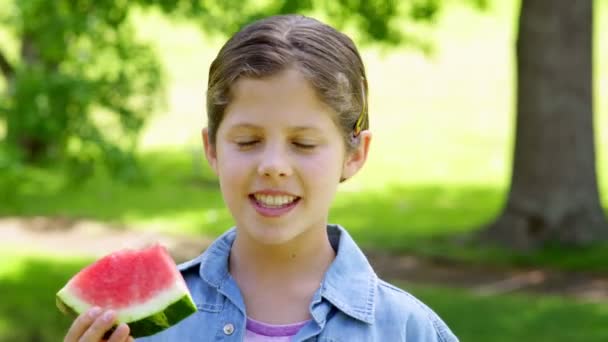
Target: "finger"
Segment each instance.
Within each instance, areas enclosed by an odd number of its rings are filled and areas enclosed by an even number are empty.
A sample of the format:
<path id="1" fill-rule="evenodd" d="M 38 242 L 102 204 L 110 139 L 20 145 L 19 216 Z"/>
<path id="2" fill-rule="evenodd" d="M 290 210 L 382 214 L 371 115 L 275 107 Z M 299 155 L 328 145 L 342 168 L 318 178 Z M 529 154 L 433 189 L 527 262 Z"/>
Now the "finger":
<path id="1" fill-rule="evenodd" d="M 67 333 L 64 339 L 64 342 L 78 341 L 80 338 L 102 312 L 101 308 L 97 307 L 92 307 L 86 312 L 80 315 L 75 319 Z"/>
<path id="2" fill-rule="evenodd" d="M 80 341 L 94 341 L 96 342 L 101 340 L 106 332 L 113 326 L 116 316 L 115 311 L 109 310 L 98 316 L 96 320 L 90 326 L 82 336 Z"/>
<path id="3" fill-rule="evenodd" d="M 128 341 L 129 335 L 130 330 L 127 324 L 123 323 L 119 324 L 108 340 L 108 342 L 123 342 Z"/>

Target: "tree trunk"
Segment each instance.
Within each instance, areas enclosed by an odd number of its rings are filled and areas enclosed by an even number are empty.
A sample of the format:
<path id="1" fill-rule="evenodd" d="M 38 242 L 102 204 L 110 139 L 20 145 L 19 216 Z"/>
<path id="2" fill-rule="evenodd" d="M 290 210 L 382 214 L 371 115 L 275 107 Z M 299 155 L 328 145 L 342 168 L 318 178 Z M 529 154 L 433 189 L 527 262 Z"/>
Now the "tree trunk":
<path id="1" fill-rule="evenodd" d="M 10 63 L 9 63 L 7 58 L 4 55 L 2 51 L 0 51 L 0 71 L 7 81 L 7 85 L 10 82 L 14 75 L 14 69 Z"/>
<path id="2" fill-rule="evenodd" d="M 36 134 L 24 118 L 25 113 L 13 112 L 6 117 L 6 142 L 11 146 L 19 151 L 25 161 L 32 163 L 40 161 L 47 157 L 52 147 L 52 141 Z M 21 38 L 21 49 L 20 54 L 22 63 L 30 67 L 42 64 L 38 47 L 31 34 L 24 33 Z M 14 69 L 10 68 L 10 79 L 7 75 L 9 96 L 15 96 L 14 91 L 14 86 L 15 80 Z M 35 120 L 41 118 L 33 116 Z"/>
<path id="3" fill-rule="evenodd" d="M 550 241 L 572 245 L 581 245 L 608 238 L 608 227 L 600 202 L 596 173 L 593 122 L 592 62 L 593 0 L 522 0 L 517 45 L 517 106 L 515 150 L 510 190 L 507 201 L 502 213 L 482 234 L 485 238 L 516 249 L 531 249 Z"/>

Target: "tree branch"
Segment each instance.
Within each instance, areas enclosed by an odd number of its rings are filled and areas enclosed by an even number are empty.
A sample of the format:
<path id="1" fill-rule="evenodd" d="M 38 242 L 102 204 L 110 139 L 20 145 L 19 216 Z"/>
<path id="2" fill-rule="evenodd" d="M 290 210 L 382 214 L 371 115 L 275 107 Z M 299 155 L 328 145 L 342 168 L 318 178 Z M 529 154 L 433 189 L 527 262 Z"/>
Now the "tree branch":
<path id="1" fill-rule="evenodd" d="M 7 80 L 8 82 L 14 75 L 14 69 L 8 61 L 2 51 L 0 51 L 0 70 Z"/>

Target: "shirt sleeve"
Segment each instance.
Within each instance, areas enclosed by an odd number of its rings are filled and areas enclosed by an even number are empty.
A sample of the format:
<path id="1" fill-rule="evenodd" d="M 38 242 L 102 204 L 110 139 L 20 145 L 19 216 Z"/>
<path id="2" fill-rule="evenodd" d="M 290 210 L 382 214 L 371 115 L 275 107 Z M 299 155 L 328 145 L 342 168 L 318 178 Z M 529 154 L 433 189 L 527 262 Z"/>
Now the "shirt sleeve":
<path id="1" fill-rule="evenodd" d="M 459 342 L 458 338 L 455 335 L 441 319 L 441 318 L 430 309 L 425 307 L 420 311 L 418 315 L 413 315 L 407 320 L 405 328 L 406 342 Z"/>

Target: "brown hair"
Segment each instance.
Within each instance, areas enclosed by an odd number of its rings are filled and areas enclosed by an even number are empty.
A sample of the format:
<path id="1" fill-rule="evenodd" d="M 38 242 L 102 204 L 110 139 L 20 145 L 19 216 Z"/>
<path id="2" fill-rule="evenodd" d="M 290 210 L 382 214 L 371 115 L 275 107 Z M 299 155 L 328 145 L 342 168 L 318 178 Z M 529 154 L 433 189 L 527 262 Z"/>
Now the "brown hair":
<path id="1" fill-rule="evenodd" d="M 334 110 L 338 115 L 334 120 L 344 135 L 347 149 L 351 149 L 359 145 L 358 132 L 368 128 L 367 97 L 368 91 L 364 65 L 355 45 L 349 37 L 329 26 L 314 19 L 300 15 L 280 15 L 266 18 L 252 23 L 238 32 L 222 47 L 210 68 L 207 95 L 207 107 L 209 138 L 212 145 L 215 145 L 217 131 L 223 119 L 225 109 L 230 101 L 230 87 L 241 77 L 261 78 L 275 74 L 291 67 L 296 68 L 310 81 L 320 99 Z"/>

